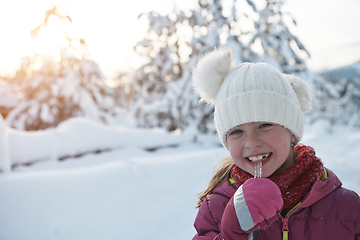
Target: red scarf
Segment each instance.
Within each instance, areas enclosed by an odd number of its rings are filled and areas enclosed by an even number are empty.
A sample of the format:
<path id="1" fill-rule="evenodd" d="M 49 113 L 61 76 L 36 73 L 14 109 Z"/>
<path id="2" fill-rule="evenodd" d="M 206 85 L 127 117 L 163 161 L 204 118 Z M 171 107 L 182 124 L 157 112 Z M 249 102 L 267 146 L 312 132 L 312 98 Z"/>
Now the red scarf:
<path id="1" fill-rule="evenodd" d="M 322 163 L 320 159 L 315 156 L 315 152 L 312 147 L 299 144 L 294 148 L 295 160 L 294 164 L 280 173 L 269 177 L 279 188 L 281 191 L 284 202 L 283 210 L 289 210 L 293 208 L 298 202 L 302 201 L 305 196 L 309 191 L 314 182 L 319 178 L 323 177 L 324 168 Z M 231 173 L 232 177 L 239 183 L 242 184 L 248 179 L 254 177 L 236 165 L 232 168 Z"/>

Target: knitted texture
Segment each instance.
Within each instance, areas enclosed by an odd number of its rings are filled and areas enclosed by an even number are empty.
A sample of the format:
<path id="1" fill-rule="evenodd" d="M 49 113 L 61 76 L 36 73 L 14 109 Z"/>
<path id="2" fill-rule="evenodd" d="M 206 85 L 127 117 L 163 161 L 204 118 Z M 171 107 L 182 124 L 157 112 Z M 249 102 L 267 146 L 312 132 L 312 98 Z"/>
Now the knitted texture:
<path id="1" fill-rule="evenodd" d="M 241 124 L 251 122 L 271 122 L 281 125 L 290 130 L 291 133 L 295 135 L 296 139 L 295 145 L 299 142 L 303 134 L 303 115 L 296 93 L 284 75 L 270 65 L 265 63 L 243 63 L 231 70 L 226 76 L 218 92 L 215 103 L 215 122 L 218 134 L 223 145 L 228 148 L 226 137 L 228 131 L 233 128 Z"/>
<path id="2" fill-rule="evenodd" d="M 295 159 L 295 163 L 291 166 L 280 173 L 276 175 L 268 177 L 271 180 L 278 186 L 282 194 L 284 202 L 283 210 L 289 210 L 295 206 L 298 202 L 302 201 L 305 196 L 310 190 L 314 182 L 319 178 L 323 177 L 324 168 L 322 163 L 320 159 L 316 157 L 314 149 L 312 147 L 299 144 L 294 149 Z M 232 169 L 231 172 L 232 177 L 240 184 L 242 184 L 248 179 L 254 177 L 235 165 Z"/>

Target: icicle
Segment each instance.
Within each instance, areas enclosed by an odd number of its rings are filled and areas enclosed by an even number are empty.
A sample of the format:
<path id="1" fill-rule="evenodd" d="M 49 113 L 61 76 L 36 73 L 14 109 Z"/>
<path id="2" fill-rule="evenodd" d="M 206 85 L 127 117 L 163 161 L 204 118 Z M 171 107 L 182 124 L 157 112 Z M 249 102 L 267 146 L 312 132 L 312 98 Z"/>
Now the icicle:
<path id="1" fill-rule="evenodd" d="M 262 161 L 256 161 L 255 163 L 255 167 L 254 178 L 260 178 L 262 175 Z"/>
<path id="2" fill-rule="evenodd" d="M 248 235 L 248 240 L 254 240 L 254 232 L 250 232 Z"/>
<path id="3" fill-rule="evenodd" d="M 248 240 L 257 240 L 258 238 L 259 230 L 255 230 L 255 231 L 248 233 Z"/>

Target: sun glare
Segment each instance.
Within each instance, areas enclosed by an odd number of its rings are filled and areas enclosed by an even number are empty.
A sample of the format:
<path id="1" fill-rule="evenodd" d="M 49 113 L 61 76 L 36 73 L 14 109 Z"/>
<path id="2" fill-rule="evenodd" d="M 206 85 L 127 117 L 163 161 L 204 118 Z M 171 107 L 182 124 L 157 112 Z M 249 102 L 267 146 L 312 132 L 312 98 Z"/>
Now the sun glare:
<path id="1" fill-rule="evenodd" d="M 63 32 L 65 30 L 70 37 L 77 37 L 84 38 L 92 59 L 101 65 L 102 70 L 106 73 L 110 73 L 115 74 L 117 68 L 132 66 L 139 66 L 139 60 L 133 49 L 134 45 L 143 38 L 147 31 L 146 16 L 138 20 L 139 13 L 144 13 L 154 10 L 151 1 L 140 0 L 136 3 L 129 3 L 125 9 L 120 1 L 112 1 L 111 3 L 99 1 L 69 0 L 36 0 L 32 1 L 24 0 L 13 0 L 11 1 L 0 1 L 0 31 L 3 35 L 0 38 L 0 75 L 7 75 L 15 72 L 20 66 L 22 56 L 31 56 L 34 54 L 56 56 L 59 54 L 59 47 L 63 47 L 69 44 Z M 50 16 L 48 27 L 39 27 L 35 38 L 31 38 L 31 31 L 43 23 L 46 12 L 53 7 L 53 3 L 58 7 L 66 8 L 67 13 L 73 19 L 70 29 L 63 25 L 65 21 L 60 24 L 56 16 Z M 164 4 L 163 8 L 172 10 L 172 2 L 162 0 Z M 75 41 L 71 41 L 71 46 L 77 49 L 79 44 Z"/>
<path id="2" fill-rule="evenodd" d="M 54 56 L 58 54 L 59 47 L 66 47 L 67 44 L 66 37 L 65 33 L 61 31 L 60 27 L 59 27 L 57 22 L 53 23 L 52 21 L 46 28 L 42 27 L 41 28 L 38 35 L 33 39 L 32 40 L 32 50 L 36 53 L 40 55 L 49 55 Z"/>
<path id="3" fill-rule="evenodd" d="M 34 48 L 40 50 L 40 45 L 44 46 L 45 49 L 48 49 L 47 43 L 34 43 L 30 37 L 30 31 L 43 21 L 44 15 L 47 9 L 51 8 L 52 4 L 50 0 L 39 0 L 36 5 L 32 1 L 22 0 L 16 0 L 12 1 L 0 1 L 0 32 L 2 33 L 0 39 L 0 74 L 3 76 L 14 76 L 16 69 L 20 68 L 21 60 L 22 56 L 29 56 L 34 52 Z M 47 52 L 48 50 L 42 50 Z"/>

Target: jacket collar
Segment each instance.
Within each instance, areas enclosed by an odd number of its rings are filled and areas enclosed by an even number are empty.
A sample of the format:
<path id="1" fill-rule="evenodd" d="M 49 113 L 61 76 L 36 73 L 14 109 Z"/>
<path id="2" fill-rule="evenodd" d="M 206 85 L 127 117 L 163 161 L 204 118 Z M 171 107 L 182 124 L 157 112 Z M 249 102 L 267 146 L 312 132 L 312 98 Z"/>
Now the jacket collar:
<path id="1" fill-rule="evenodd" d="M 342 186 L 342 183 L 336 175 L 330 170 L 326 168 L 325 169 L 327 176 L 328 177 L 324 180 L 318 179 L 317 180 L 313 185 L 310 191 L 305 197 L 301 206 L 304 208 L 310 206 L 316 202 L 320 200 L 338 188 Z"/>
<path id="2" fill-rule="evenodd" d="M 241 185 L 236 182 L 232 182 L 227 178 L 225 178 L 219 185 L 214 188 L 213 193 L 215 193 L 223 195 L 229 198 L 230 198 L 234 195 L 236 191 L 240 186 Z"/>

